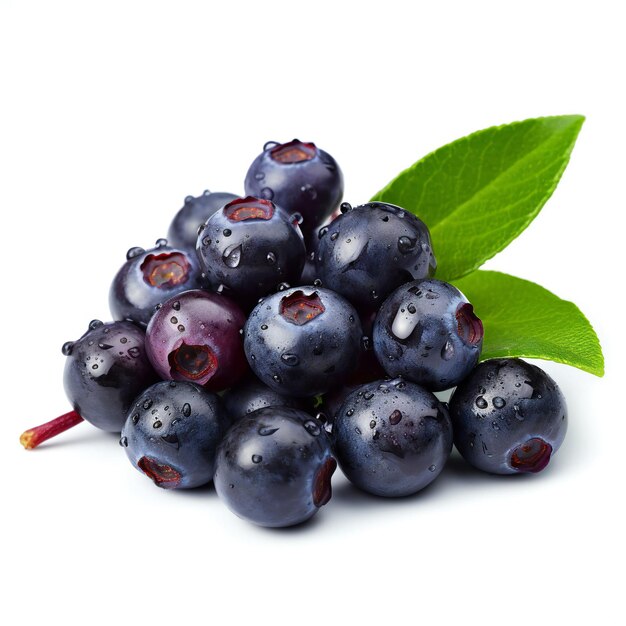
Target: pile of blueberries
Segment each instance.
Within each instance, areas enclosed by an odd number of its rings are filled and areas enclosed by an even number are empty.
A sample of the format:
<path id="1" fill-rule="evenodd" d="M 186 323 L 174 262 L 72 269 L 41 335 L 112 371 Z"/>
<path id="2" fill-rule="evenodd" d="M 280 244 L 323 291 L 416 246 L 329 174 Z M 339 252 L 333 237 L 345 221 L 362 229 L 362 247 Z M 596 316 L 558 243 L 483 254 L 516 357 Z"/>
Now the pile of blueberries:
<path id="1" fill-rule="evenodd" d="M 133 466 L 163 489 L 191 488 L 213 482 L 218 495 L 236 515 L 267 527 L 293 526 L 308 519 L 331 499 L 331 478 L 338 464 L 349 481 L 366 492 L 387 497 L 409 496 L 423 489 L 441 473 L 454 445 L 469 464 L 490 473 L 512 474 L 541 472 L 564 439 L 567 423 L 565 401 L 555 382 L 538 367 L 515 358 L 480 361 L 484 326 L 465 296 L 454 286 L 434 278 L 436 260 L 428 228 L 418 217 L 395 205 L 375 201 L 355 207 L 343 202 L 343 175 L 334 157 L 312 144 L 295 140 L 282 144 L 268 142 L 249 168 L 245 181 L 245 197 L 208 191 L 198 197 L 189 196 L 169 227 L 168 237 L 151 249 L 131 248 L 109 291 L 113 323 L 94 320 L 80 340 L 64 343 L 64 383 L 73 411 L 23 434 L 21 441 L 28 449 L 84 420 L 105 431 L 121 432 L 120 442 Z M 433 393 L 454 388 L 448 404 Z"/>

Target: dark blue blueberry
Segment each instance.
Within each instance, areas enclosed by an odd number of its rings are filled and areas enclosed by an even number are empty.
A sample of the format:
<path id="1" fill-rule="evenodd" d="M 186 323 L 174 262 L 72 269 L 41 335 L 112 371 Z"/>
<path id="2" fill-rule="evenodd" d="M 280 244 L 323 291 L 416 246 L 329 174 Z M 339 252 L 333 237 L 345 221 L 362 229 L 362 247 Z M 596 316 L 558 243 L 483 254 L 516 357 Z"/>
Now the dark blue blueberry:
<path id="1" fill-rule="evenodd" d="M 410 280 L 424 278 L 434 273 L 436 264 L 428 229 L 424 223 L 412 214 L 394 205 L 375 202 L 347 210 L 320 232 L 321 238 L 318 244 L 317 263 L 318 274 L 325 287 L 338 292 L 357 306 L 373 308 L 377 306 L 396 288 Z"/>
<path id="2" fill-rule="evenodd" d="M 302 229 L 307 239 L 333 212 L 340 203 L 343 193 L 343 176 L 338 164 L 332 156 L 311 143 L 305 143 L 295 139 L 289 143 L 281 144 L 269 142 L 265 145 L 264 150 L 251 164 L 245 179 L 245 192 L 250 195 L 271 200 L 275 202 L 289 213 L 299 212 L 303 218 Z"/>
<path id="3" fill-rule="evenodd" d="M 310 403 L 303 399 L 284 395 L 266 385 L 252 375 L 245 380 L 226 391 L 222 397 L 230 418 L 234 421 L 238 420 L 253 412 L 262 408 L 277 406 L 282 406 L 306 411 L 311 408 Z"/>
<path id="4" fill-rule="evenodd" d="M 336 415 L 333 428 L 334 444 L 338 462 L 346 477 L 359 488 L 375 495 L 391 497 L 405 496 L 413 494 L 427 486 L 439 475 L 449 456 L 452 446 L 452 427 L 446 407 L 433 394 L 422 387 L 399 379 L 371 382 L 353 391 L 346 399 Z"/>
<path id="5" fill-rule="evenodd" d="M 293 288 L 271 295 L 258 304 L 250 315 L 244 329 L 244 349 L 249 363 L 255 374 L 267 385 L 280 393 L 301 397 L 318 395 L 342 383 L 355 367 L 360 351 L 362 331 L 357 313 L 347 301 L 330 290 L 310 286 Z"/>
<path id="6" fill-rule="evenodd" d="M 150 478 L 157 486 L 170 489 L 179 488 L 191 488 L 206 484 L 212 480 L 215 467 L 216 449 L 231 422 L 218 396 L 193 383 L 162 381 L 150 387 L 137 397 L 127 416 L 120 442 L 133 466 Z"/>
<path id="7" fill-rule="evenodd" d="M 306 255 L 304 243 L 298 224 L 270 200 L 247 197 L 234 200 L 212 215 L 197 238 L 197 252 L 208 281 L 214 289 L 224 285 L 229 291 L 229 295 L 242 302 L 252 304 L 262 296 L 275 290 L 280 283 L 295 282 L 301 274 Z"/>
<path id="8" fill-rule="evenodd" d="M 520 359 L 491 359 L 479 364 L 473 371 L 454 391 L 449 406 L 454 429 L 454 444 L 467 462 L 477 468 L 490 473 L 501 474 L 535 473 L 544 469 L 563 441 L 567 428 L 567 410 L 565 400 L 555 381 L 543 370 Z"/>
<path id="9" fill-rule="evenodd" d="M 379 361 L 388 375 L 393 377 L 401 376 L 407 380 L 421 384 L 431 390 L 441 390 L 453 387 L 462 381 L 477 363 L 481 352 L 483 336 L 482 321 L 474 314 L 472 306 L 458 289 L 447 283 L 433 279 L 426 279 L 407 283 L 393 292 L 380 308 L 374 324 L 373 335 L 374 350 Z"/>
<path id="10" fill-rule="evenodd" d="M 213 391 L 221 391 L 235 384 L 249 371 L 243 349 L 243 340 L 240 332 L 245 322 L 245 315 L 236 303 L 225 296 L 200 290 L 192 290 L 180 294 L 166 301 L 155 313 L 146 330 L 146 351 L 151 363 L 162 379 L 193 382 Z"/>
<path id="11" fill-rule="evenodd" d="M 155 248 L 146 251 L 141 248 L 131 248 L 127 254 L 127 260 L 117 273 L 111 285 L 109 296 L 109 305 L 114 319 L 132 321 L 145 327 L 154 313 L 155 307 L 172 296 L 184 291 L 201 287 L 202 283 L 200 266 L 196 256 L 180 249 L 169 247 L 165 238 L 157 241 Z"/>
<path id="12" fill-rule="evenodd" d="M 214 482 L 217 493 L 231 511 L 240 517 L 262 526 L 273 527 L 285 527 L 301 523 L 313 516 L 331 497 L 331 477 L 336 467 L 328 437 L 321 423 L 302 411 L 284 407 L 269 407 L 255 412 L 237 422 L 230 428 L 218 449 Z"/>
<path id="13" fill-rule="evenodd" d="M 198 235 L 198 230 L 210 216 L 229 202 L 237 198 L 234 194 L 222 192 L 210 192 L 206 190 L 203 194 L 197 197 L 189 196 L 185 198 L 184 205 L 178 212 L 171 223 L 168 231 L 167 238 L 171 246 L 184 250 L 194 254 Z"/>
<path id="14" fill-rule="evenodd" d="M 85 334 L 78 341 L 64 343 L 63 351 L 67 358 L 64 373 L 64 385 L 67 396 L 76 412 L 91 424 L 105 431 L 118 432 L 122 429 L 128 410 L 137 395 L 158 379 L 147 357 L 145 349 L 145 333 L 132 323 L 124 321 L 103 324 L 95 319 Z"/>

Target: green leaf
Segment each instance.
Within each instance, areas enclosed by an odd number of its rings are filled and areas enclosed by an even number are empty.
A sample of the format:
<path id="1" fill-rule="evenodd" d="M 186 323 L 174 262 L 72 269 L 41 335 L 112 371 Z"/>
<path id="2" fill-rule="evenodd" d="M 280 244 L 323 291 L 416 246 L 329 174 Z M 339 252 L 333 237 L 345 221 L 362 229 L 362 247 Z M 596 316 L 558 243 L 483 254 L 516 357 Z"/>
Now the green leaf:
<path id="1" fill-rule="evenodd" d="M 482 319 L 485 331 L 482 355 L 482 360 L 497 357 L 524 357 L 550 360 L 570 365 L 599 376 L 604 375 L 604 359 L 598 338 L 590 323 L 575 304 L 561 299 L 537 284 L 500 272 L 479 270 L 454 282 L 474 306 L 476 314 Z"/>
<path id="2" fill-rule="evenodd" d="M 403 172 L 372 199 L 399 205 L 420 217 L 429 226 L 438 263 L 437 278 L 448 281 L 471 272 L 506 246 L 526 228 L 552 194 L 566 166 L 584 119 L 580 114 L 532 119 L 482 130 L 445 146 L 428 155 Z"/>

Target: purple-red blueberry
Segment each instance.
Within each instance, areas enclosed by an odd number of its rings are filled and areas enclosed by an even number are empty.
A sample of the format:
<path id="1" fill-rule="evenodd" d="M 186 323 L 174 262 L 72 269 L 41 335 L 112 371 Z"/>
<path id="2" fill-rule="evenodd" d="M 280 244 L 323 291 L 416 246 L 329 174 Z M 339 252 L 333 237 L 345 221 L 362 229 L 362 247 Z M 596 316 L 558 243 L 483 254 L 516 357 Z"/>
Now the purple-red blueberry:
<path id="1" fill-rule="evenodd" d="M 248 370 L 240 332 L 245 322 L 245 315 L 236 303 L 225 296 L 200 290 L 192 290 L 178 295 L 164 302 L 151 319 L 146 332 L 146 345 L 148 357 L 162 379 L 193 382 L 213 391 L 219 391 L 234 385 Z"/>

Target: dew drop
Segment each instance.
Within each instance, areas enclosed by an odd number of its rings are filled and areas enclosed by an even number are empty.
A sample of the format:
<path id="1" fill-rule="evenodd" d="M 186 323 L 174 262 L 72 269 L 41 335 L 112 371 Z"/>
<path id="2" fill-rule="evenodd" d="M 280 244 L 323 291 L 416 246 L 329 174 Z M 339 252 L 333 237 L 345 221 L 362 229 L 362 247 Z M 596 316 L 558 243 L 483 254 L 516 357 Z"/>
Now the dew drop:
<path id="1" fill-rule="evenodd" d="M 266 262 L 267 260 L 268 264 L 272 264 L 272 265 L 276 263 L 276 257 L 275 253 L 269 251 L 266 257 Z"/>
<path id="2" fill-rule="evenodd" d="M 285 353 L 280 356 L 282 362 L 289 366 L 297 366 L 299 363 L 299 359 L 297 355 L 289 353 Z"/>
<path id="3" fill-rule="evenodd" d="M 501 397 L 497 396 L 493 398 L 492 403 L 495 408 L 499 409 L 503 408 L 506 404 L 506 401 Z"/>
<path id="4" fill-rule="evenodd" d="M 191 414 L 191 407 L 189 403 L 184 403 L 183 407 L 182 408 L 182 412 L 185 417 L 189 417 Z"/>
<path id="5" fill-rule="evenodd" d="M 272 200 L 274 196 L 274 192 L 271 188 L 267 187 L 261 189 L 260 193 L 260 197 L 261 197 L 268 200 Z"/>
<path id="6" fill-rule="evenodd" d="M 156 429 L 160 428 L 162 427 L 162 423 L 160 420 L 156 420 L 153 424 L 153 428 Z"/>
<path id="7" fill-rule="evenodd" d="M 453 358 L 455 353 L 454 346 L 450 341 L 446 341 L 444 345 L 441 350 L 441 358 L 447 361 Z"/>
<path id="8" fill-rule="evenodd" d="M 429 469 L 430 472 L 434 472 L 436 469 L 436 465 L 432 464 L 434 465 L 430 465 L 428 469 Z"/>
<path id="9" fill-rule="evenodd" d="M 419 317 L 414 315 L 410 316 L 402 312 L 402 309 L 399 309 L 392 323 L 391 331 L 398 339 L 403 340 L 407 339 L 412 333 L 419 322 Z"/>
<path id="10" fill-rule="evenodd" d="M 258 464 L 262 462 L 262 456 L 257 454 L 253 454 L 251 458 L 253 463 Z"/>
<path id="11" fill-rule="evenodd" d="M 224 263 L 229 267 L 234 268 L 238 267 L 241 261 L 242 248 L 241 245 L 236 245 L 227 247 L 223 254 L 222 258 Z"/>
<path id="12" fill-rule="evenodd" d="M 402 412 L 397 409 L 393 411 L 389 417 L 389 423 L 392 425 L 396 425 L 400 422 L 402 418 Z"/>
<path id="13" fill-rule="evenodd" d="M 484 397 L 479 395 L 476 399 L 475 403 L 478 408 L 482 409 L 486 409 L 488 405 L 488 404 Z"/>
<path id="14" fill-rule="evenodd" d="M 280 429 L 278 428 L 274 428 L 265 426 L 261 426 L 258 430 L 258 434 L 261 436 L 268 436 L 272 435 Z"/>
<path id="15" fill-rule="evenodd" d="M 174 310 L 179 311 L 181 307 L 180 303 L 178 300 L 173 302 L 172 307 Z"/>
<path id="16" fill-rule="evenodd" d="M 230 237 L 232 234 L 232 233 L 231 229 L 224 229 L 223 231 L 223 235 L 226 237 Z"/>
<path id="17" fill-rule="evenodd" d="M 63 343 L 62 350 L 62 355 L 67 356 L 71 355 L 74 344 L 74 342 L 70 341 Z"/>
<path id="18" fill-rule="evenodd" d="M 121 437 L 119 441 L 119 445 L 122 447 L 127 447 L 128 445 L 128 441 L 127 437 L 123 436 L 124 437 Z"/>
<path id="19" fill-rule="evenodd" d="M 307 432 L 313 436 L 319 436 L 321 432 L 321 428 L 320 428 L 319 424 L 312 420 L 308 420 L 304 423 L 304 427 L 307 431 Z"/>
<path id="20" fill-rule="evenodd" d="M 126 255 L 126 259 L 129 260 L 144 253 L 145 251 L 143 248 L 139 247 L 132 247 L 127 251 Z"/>

